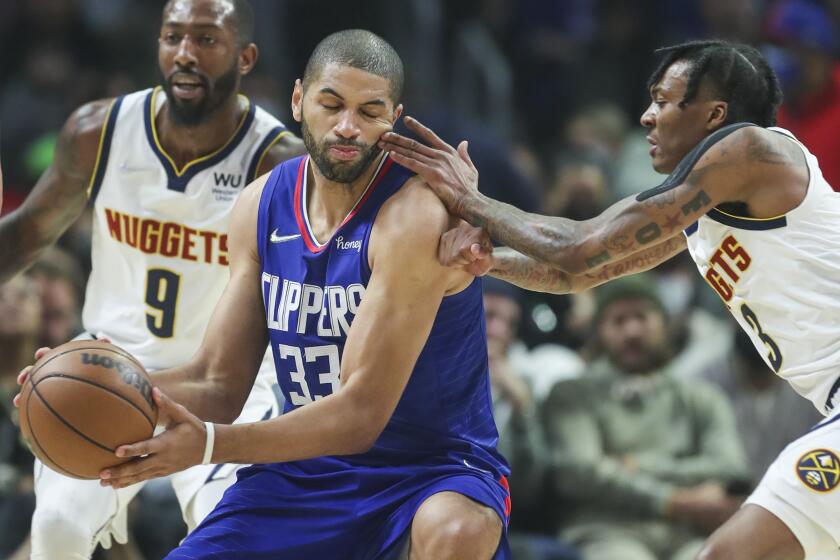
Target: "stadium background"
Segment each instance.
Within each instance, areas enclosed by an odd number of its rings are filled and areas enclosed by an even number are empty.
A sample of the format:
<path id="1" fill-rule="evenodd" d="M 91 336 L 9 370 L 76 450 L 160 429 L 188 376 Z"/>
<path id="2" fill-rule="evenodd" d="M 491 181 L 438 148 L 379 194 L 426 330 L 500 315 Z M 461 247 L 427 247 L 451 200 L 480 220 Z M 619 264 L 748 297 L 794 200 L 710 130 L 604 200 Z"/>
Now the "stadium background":
<path id="1" fill-rule="evenodd" d="M 661 179 L 650 168 L 645 135 L 637 120 L 649 101 L 645 83 L 654 63 L 654 48 L 694 38 L 721 38 L 750 43 L 762 49 L 779 74 L 786 98 L 779 124 L 794 131 L 819 158 L 828 182 L 840 188 L 840 68 L 836 63 L 840 1 L 774 0 L 362 0 L 354 2 L 291 0 L 254 0 L 260 61 L 244 84 L 244 92 L 295 129 L 288 107 L 292 83 L 301 74 L 309 51 L 330 31 L 359 26 L 381 34 L 395 46 L 407 65 L 406 113 L 419 117 L 451 142 L 468 138 L 485 193 L 529 210 L 581 219 L 591 217 L 619 198 L 657 184 Z M 89 100 L 126 93 L 159 83 L 156 52 L 161 0 L 3 0 L 0 4 L 0 151 L 6 183 L 5 213 L 15 210 L 49 163 L 58 129 L 72 110 Z M 89 216 L 85 216 L 59 241 L 63 252 L 50 252 L 26 278 L 0 287 L 0 348 L 16 349 L 31 341 L 55 344 L 72 337 L 78 329 L 84 279 L 89 268 Z M 599 304 L 597 295 L 555 296 L 523 294 L 497 286 L 499 293 L 514 302 L 522 317 L 508 361 L 527 378 L 539 418 L 552 382 L 584 375 L 600 351 L 593 342 L 592 317 Z M 719 379 L 742 349 L 718 299 L 682 255 L 642 280 L 659 296 L 668 314 L 672 372 L 684 379 Z M 13 352 L 4 357 L 0 429 L 0 557 L 11 556 L 27 531 L 27 509 L 32 507 L 30 459 L 19 445 L 9 398 L 14 391 L 13 374 L 26 360 Z M 109 553 L 113 558 L 157 558 L 180 537 L 179 511 L 163 483 L 146 490 L 134 507 L 135 549 Z M 546 458 L 536 491 L 542 495 L 521 518 L 522 532 L 541 533 L 551 539 L 562 532 L 564 512 L 574 504 L 553 481 L 552 461 Z M 751 471 L 763 471 L 757 446 L 740 430 Z M 550 442 L 543 442 L 541 454 L 557 453 Z"/>

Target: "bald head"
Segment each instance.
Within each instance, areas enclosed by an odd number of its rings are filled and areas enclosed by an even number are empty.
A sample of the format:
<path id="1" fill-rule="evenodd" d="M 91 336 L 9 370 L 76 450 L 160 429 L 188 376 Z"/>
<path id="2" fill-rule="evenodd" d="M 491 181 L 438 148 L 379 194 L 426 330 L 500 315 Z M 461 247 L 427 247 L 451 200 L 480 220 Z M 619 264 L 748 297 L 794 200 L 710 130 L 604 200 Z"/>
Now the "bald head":
<path id="1" fill-rule="evenodd" d="M 395 105 L 399 103 L 404 81 L 404 72 L 402 60 L 390 44 L 374 33 L 359 29 L 352 29 L 336 32 L 326 37 L 316 46 L 307 63 L 303 78 L 304 89 L 319 78 L 324 68 L 331 64 L 353 67 L 386 79 L 390 84 L 390 92 Z"/>
<path id="2" fill-rule="evenodd" d="M 194 12 L 201 5 L 202 10 L 213 15 L 224 25 L 231 25 L 238 39 L 238 43 L 242 47 L 246 46 L 254 41 L 254 12 L 249 0 L 168 0 L 163 10 L 163 19 L 164 23 L 172 14 L 179 12 Z"/>

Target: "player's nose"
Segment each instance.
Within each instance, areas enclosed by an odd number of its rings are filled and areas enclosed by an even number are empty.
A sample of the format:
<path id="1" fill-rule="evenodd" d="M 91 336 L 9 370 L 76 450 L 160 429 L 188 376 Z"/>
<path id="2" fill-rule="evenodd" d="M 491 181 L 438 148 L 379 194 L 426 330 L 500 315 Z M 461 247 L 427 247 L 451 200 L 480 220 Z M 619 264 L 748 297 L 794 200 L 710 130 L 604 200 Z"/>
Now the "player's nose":
<path id="1" fill-rule="evenodd" d="M 179 65 L 185 67 L 195 66 L 197 63 L 197 58 L 195 50 L 196 46 L 194 42 L 188 35 L 184 35 L 179 44 L 175 56 L 174 61 Z"/>
<path id="2" fill-rule="evenodd" d="M 641 116 L 640 119 L 640 123 L 643 127 L 648 128 L 653 128 L 655 125 L 655 121 L 654 104 L 652 103 Z"/>
<path id="3" fill-rule="evenodd" d="M 339 120 L 334 127 L 335 134 L 340 137 L 346 139 L 353 139 L 359 136 L 360 130 L 358 123 L 352 111 L 344 111 L 340 116 Z"/>

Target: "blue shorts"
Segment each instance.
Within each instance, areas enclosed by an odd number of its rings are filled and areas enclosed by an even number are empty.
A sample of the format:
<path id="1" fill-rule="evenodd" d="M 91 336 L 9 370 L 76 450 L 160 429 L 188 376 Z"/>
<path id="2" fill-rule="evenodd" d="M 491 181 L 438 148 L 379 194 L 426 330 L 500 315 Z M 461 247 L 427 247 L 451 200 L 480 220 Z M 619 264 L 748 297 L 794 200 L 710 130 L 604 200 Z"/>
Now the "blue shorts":
<path id="1" fill-rule="evenodd" d="M 239 480 L 229 488 L 215 510 L 166 558 L 172 560 L 227 559 L 316 560 L 391 560 L 402 550 L 416 511 L 425 500 L 436 493 L 450 491 L 464 495 L 496 511 L 506 528 L 494 559 L 505 560 L 510 558 L 505 534 L 510 510 L 510 499 L 506 479 L 490 472 L 453 462 L 447 464 L 383 466 L 358 466 L 333 456 L 298 462 L 255 466 L 239 470 Z"/>

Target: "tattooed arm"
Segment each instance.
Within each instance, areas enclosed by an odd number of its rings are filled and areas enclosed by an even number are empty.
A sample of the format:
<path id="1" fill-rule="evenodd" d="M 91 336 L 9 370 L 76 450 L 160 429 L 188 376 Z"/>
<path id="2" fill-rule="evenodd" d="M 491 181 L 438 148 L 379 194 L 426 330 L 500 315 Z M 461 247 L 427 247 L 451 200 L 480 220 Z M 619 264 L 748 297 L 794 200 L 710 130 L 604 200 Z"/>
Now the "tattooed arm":
<path id="1" fill-rule="evenodd" d="M 441 235 L 437 256 L 442 265 L 460 269 L 474 276 L 490 275 L 528 290 L 560 294 L 581 292 L 616 278 L 648 270 L 678 254 L 686 248 L 686 240 L 682 233 L 657 243 L 629 256 L 586 273 L 578 275 L 567 273 L 507 247 L 493 248 L 490 238 L 484 230 L 463 222 Z"/>
<path id="2" fill-rule="evenodd" d="M 20 207 L 0 220 L 0 282 L 4 281 L 26 268 L 36 260 L 42 251 L 54 243 L 74 222 L 82 212 L 87 201 L 87 192 L 96 162 L 101 133 L 112 100 L 91 102 L 81 107 L 69 117 L 59 134 L 53 161 L 40 178 L 32 191 Z"/>
<path id="3" fill-rule="evenodd" d="M 779 169 L 789 165 L 762 136 L 773 133 L 753 126 L 739 129 L 710 147 L 700 159 L 682 183 L 640 202 L 634 196 L 620 201 L 595 218 L 583 222 L 531 214 L 484 196 L 477 191 L 478 174 L 467 153 L 466 143 L 462 142 L 456 150 L 415 120 L 406 118 L 406 125 L 428 142 L 428 146 L 392 133 L 385 134 L 379 145 L 391 151 L 394 160 L 419 174 L 452 212 L 473 225 L 484 228 L 492 238 L 542 263 L 571 274 L 580 274 L 599 269 L 676 235 L 718 204 L 731 201 L 749 201 L 752 193 L 759 187 L 778 182 Z"/>
<path id="4" fill-rule="evenodd" d="M 492 261 L 488 274 L 528 290 L 559 294 L 582 292 L 617 278 L 649 270 L 683 251 L 687 247 L 684 235 L 680 234 L 636 253 L 592 271 L 577 275 L 567 273 L 540 262 L 509 248 L 494 249 Z"/>

